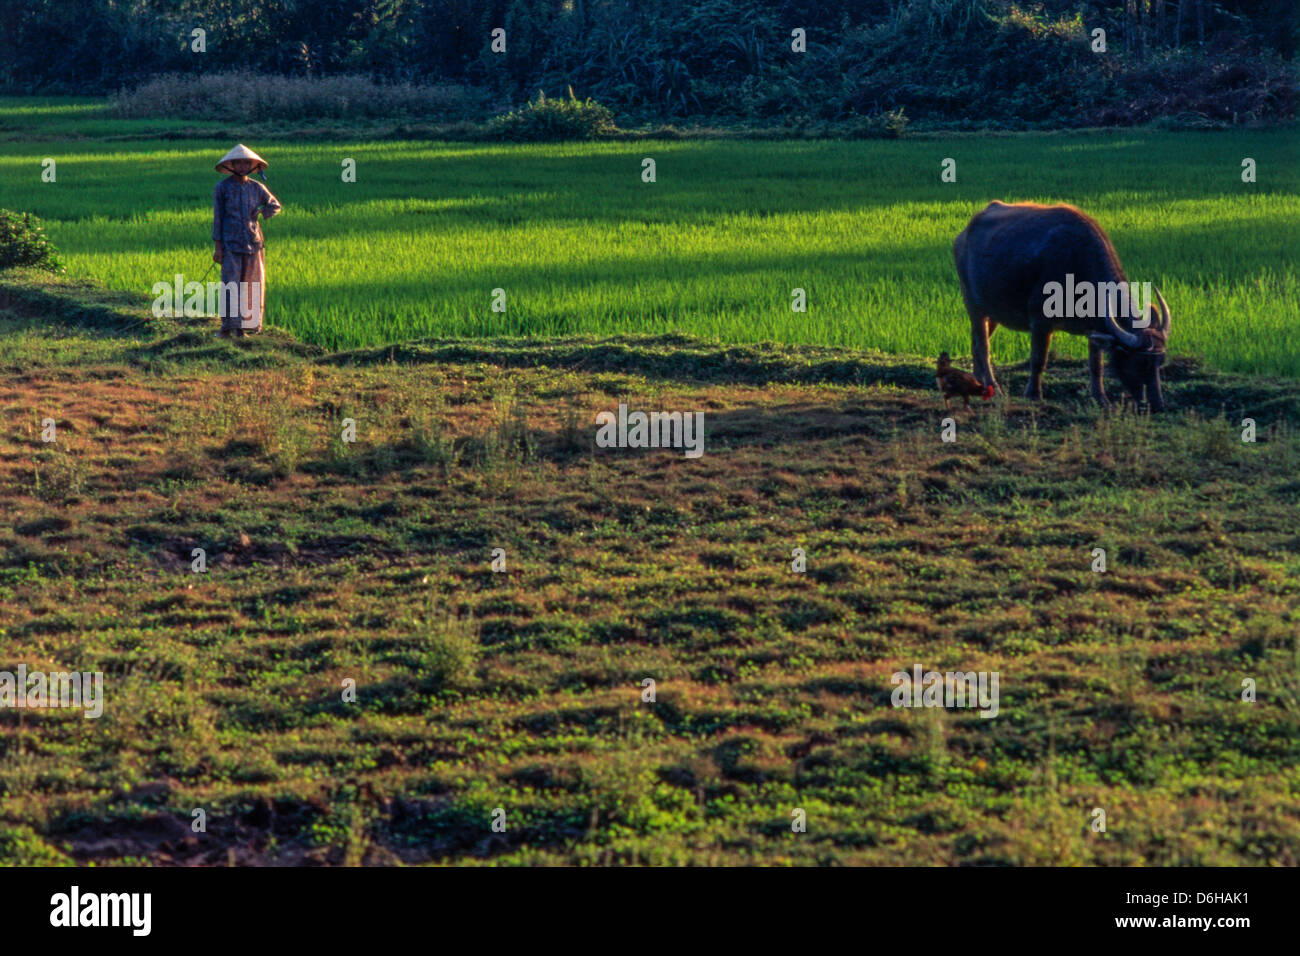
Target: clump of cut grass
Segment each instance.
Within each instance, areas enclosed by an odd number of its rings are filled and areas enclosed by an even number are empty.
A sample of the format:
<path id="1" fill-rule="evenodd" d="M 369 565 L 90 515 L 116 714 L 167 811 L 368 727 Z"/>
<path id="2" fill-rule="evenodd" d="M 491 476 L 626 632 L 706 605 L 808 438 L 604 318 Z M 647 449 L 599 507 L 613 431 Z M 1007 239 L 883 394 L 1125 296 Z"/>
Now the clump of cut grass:
<path id="1" fill-rule="evenodd" d="M 576 452 L 589 449 L 592 444 L 591 432 L 588 430 L 586 418 L 587 396 L 578 396 L 568 395 L 565 400 L 561 410 L 560 433 L 561 446 L 565 451 Z"/>
<path id="2" fill-rule="evenodd" d="M 472 684 L 481 648 L 478 625 L 472 618 L 449 615 L 434 616 L 425 621 L 422 635 L 424 641 L 422 667 L 425 678 L 439 689 L 464 689 Z"/>
<path id="3" fill-rule="evenodd" d="M 440 393 L 435 389 L 425 389 L 414 386 L 403 391 L 403 399 L 395 411 L 394 428 L 404 434 L 403 444 L 420 462 L 448 469 L 454 466 L 459 459 L 453 438 L 449 435 L 444 419 L 446 412 L 445 403 Z"/>
<path id="4" fill-rule="evenodd" d="M 80 498 L 85 490 L 88 477 L 88 468 L 80 455 L 60 443 L 38 451 L 33 460 L 30 487 L 32 494 L 40 500 L 48 502 L 67 502 Z"/>
<path id="5" fill-rule="evenodd" d="M 521 109 L 496 117 L 487 124 L 488 137 L 515 142 L 547 142 L 597 139 L 617 132 L 612 112 L 606 107 L 592 99 L 579 100 L 569 86 L 567 97 L 549 98 L 541 91 Z"/>
<path id="6" fill-rule="evenodd" d="M 864 116 L 855 116 L 844 123 L 843 134 L 847 139 L 895 139 L 904 135 L 909 122 L 903 108 Z"/>
<path id="7" fill-rule="evenodd" d="M 536 441 L 526 417 L 526 409 L 517 395 L 513 394 L 497 398 L 494 403 L 496 416 L 495 423 L 485 436 L 483 446 L 483 466 L 488 471 L 524 464 L 536 457 Z"/>

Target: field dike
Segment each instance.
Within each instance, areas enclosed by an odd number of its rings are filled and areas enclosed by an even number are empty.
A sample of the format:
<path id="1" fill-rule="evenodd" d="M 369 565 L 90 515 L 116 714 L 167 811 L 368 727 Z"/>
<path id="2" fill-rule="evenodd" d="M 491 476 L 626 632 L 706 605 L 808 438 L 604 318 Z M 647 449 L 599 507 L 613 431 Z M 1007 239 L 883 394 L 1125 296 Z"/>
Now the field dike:
<path id="1" fill-rule="evenodd" d="M 105 714 L 0 707 L 0 863 L 207 865 L 502 863 L 1293 865 L 1300 863 L 1300 700 L 1297 385 L 1171 362 L 1165 416 L 1099 412 L 1087 400 L 1082 362 L 1050 362 L 1041 405 L 1008 396 L 947 412 L 933 386 L 930 358 L 774 345 L 731 347 L 685 337 L 440 340 L 330 354 L 275 331 L 239 343 L 212 339 L 210 320 L 142 321 L 140 305 L 70 283 L 14 277 L 0 284 L 0 668 L 103 673 Z M 629 409 L 704 413 L 704 455 L 689 460 L 676 448 L 596 448 L 596 413 Z M 997 717 L 962 708 L 894 707 L 891 676 L 920 669 L 1001 675 Z M 1003 366 L 999 377 L 1014 396 L 1026 372 Z"/>

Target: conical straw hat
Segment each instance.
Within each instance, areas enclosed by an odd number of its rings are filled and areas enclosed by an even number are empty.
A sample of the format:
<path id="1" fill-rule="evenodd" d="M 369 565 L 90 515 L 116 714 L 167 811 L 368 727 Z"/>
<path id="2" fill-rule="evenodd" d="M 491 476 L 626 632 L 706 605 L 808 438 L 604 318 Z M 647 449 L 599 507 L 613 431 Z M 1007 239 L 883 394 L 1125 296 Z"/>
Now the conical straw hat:
<path id="1" fill-rule="evenodd" d="M 246 146 L 239 144 L 228 152 L 215 167 L 217 172 L 232 173 L 231 169 L 227 167 L 227 163 L 232 160 L 243 159 L 253 160 L 257 164 L 251 172 L 256 172 L 268 168 L 268 163 Z"/>

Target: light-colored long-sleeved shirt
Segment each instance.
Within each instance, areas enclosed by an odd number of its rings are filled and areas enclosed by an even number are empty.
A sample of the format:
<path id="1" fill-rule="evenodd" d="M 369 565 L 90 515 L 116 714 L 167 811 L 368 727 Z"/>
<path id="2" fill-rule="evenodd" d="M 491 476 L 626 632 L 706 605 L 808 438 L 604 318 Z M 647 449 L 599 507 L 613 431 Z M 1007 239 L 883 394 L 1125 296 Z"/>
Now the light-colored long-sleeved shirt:
<path id="1" fill-rule="evenodd" d="M 261 208 L 262 218 L 269 219 L 281 210 L 281 205 L 265 186 L 250 179 L 241 182 L 232 176 L 217 183 L 214 193 L 213 241 L 222 243 L 226 251 L 248 255 L 262 248 L 263 238 L 256 212 Z"/>

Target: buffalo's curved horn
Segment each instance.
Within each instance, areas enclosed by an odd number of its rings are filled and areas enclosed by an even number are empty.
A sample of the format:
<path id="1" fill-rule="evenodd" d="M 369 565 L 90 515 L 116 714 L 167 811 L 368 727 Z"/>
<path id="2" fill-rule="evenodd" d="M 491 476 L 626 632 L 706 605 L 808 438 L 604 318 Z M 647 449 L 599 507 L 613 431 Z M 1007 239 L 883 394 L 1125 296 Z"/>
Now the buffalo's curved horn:
<path id="1" fill-rule="evenodd" d="M 1109 309 L 1105 309 L 1102 318 L 1106 333 L 1112 336 L 1121 344 L 1130 349 L 1139 349 L 1142 345 L 1143 341 L 1141 337 L 1125 330 L 1118 326 L 1114 319 L 1109 313 Z"/>
<path id="2" fill-rule="evenodd" d="M 1172 329 L 1172 318 L 1170 310 L 1159 289 L 1157 287 L 1155 290 L 1159 304 L 1162 317 L 1162 321 L 1161 330 L 1168 340 Z"/>

